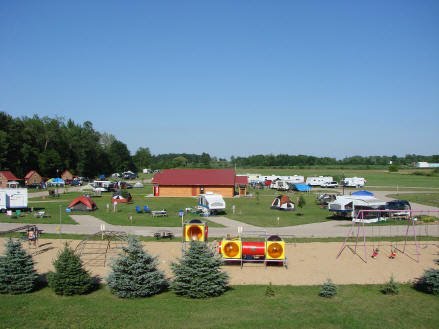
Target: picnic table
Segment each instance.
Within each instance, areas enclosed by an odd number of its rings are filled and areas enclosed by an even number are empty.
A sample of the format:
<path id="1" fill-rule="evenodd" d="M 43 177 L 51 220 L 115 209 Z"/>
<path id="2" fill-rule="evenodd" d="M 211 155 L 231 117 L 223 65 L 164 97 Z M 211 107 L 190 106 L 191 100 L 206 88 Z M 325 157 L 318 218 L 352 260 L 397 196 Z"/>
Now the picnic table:
<path id="1" fill-rule="evenodd" d="M 175 236 L 174 235 L 171 231 L 165 230 L 160 230 L 155 233 L 154 232 L 154 236 L 158 241 L 158 239 L 162 239 L 167 238 L 171 239 Z"/>
<path id="2" fill-rule="evenodd" d="M 163 217 L 168 216 L 168 214 L 166 210 L 155 210 L 151 211 L 152 218 L 153 217 Z"/>

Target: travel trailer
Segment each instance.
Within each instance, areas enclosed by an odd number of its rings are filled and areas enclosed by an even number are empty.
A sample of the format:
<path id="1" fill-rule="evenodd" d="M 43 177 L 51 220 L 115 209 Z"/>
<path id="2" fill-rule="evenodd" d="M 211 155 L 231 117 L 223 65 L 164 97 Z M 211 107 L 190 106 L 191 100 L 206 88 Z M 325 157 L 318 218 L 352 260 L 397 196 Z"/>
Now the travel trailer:
<path id="1" fill-rule="evenodd" d="M 319 176 L 317 177 L 307 177 L 306 182 L 307 185 L 314 186 L 320 186 L 324 183 L 328 183 L 333 181 L 333 177 L 327 176 Z"/>
<path id="2" fill-rule="evenodd" d="M 25 188 L 2 188 L 0 191 L 0 211 L 4 212 L 5 211 L 11 209 L 23 209 L 28 207 L 28 190 Z"/>
<path id="3" fill-rule="evenodd" d="M 366 181 L 364 178 L 360 177 L 348 177 L 350 178 L 346 178 L 342 181 L 342 185 L 343 185 L 346 187 L 353 187 L 357 188 L 364 187 L 366 182 Z"/>
<path id="4" fill-rule="evenodd" d="M 208 212 L 211 214 L 219 213 L 220 212 L 224 212 L 226 209 L 226 204 L 221 194 L 215 194 L 211 192 L 207 192 L 207 193 L 199 195 L 197 201 L 197 208 L 203 211 L 204 212 Z"/>
<path id="5" fill-rule="evenodd" d="M 110 184 L 113 182 L 109 181 L 102 181 L 97 180 L 92 183 L 93 188 L 93 191 L 98 192 L 96 191 L 103 192 L 108 192 L 110 189 Z"/>
<path id="6" fill-rule="evenodd" d="M 273 180 L 270 186 L 271 189 L 275 189 L 279 191 L 287 191 L 291 189 L 291 185 L 286 181 L 282 180 L 275 180 L 274 182 Z"/>

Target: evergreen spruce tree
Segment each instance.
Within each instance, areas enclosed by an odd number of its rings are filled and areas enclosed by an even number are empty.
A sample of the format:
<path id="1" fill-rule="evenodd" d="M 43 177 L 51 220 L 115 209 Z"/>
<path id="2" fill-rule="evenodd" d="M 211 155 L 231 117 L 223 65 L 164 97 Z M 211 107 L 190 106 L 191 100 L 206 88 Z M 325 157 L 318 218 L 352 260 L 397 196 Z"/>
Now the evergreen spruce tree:
<path id="1" fill-rule="evenodd" d="M 269 297 L 273 297 L 275 296 L 275 292 L 272 286 L 272 285 L 271 281 L 268 286 L 266 288 L 265 292 L 265 296 Z"/>
<path id="2" fill-rule="evenodd" d="M 129 237 L 128 246 L 123 248 L 124 254 L 115 260 L 112 265 L 112 272 L 110 273 L 107 281 L 111 292 L 117 296 L 123 298 L 148 297 L 160 293 L 168 287 L 168 282 L 163 273 L 157 267 L 157 260 L 146 252 L 143 249 L 139 241 L 134 237 Z"/>
<path id="3" fill-rule="evenodd" d="M 399 294 L 399 286 L 397 282 L 394 279 L 393 274 L 390 278 L 390 280 L 382 287 L 380 291 L 384 294 L 389 295 L 395 295 Z"/>
<path id="4" fill-rule="evenodd" d="M 327 281 L 323 284 L 319 293 L 319 296 L 327 298 L 331 298 L 335 296 L 337 293 L 337 288 L 335 284 L 329 279 L 327 279 Z"/>
<path id="5" fill-rule="evenodd" d="M 205 243 L 197 241 L 192 241 L 189 248 L 184 254 L 182 259 L 177 263 L 170 264 L 175 276 L 171 286 L 177 295 L 193 298 L 202 298 L 213 297 L 221 295 L 228 289 L 228 275 L 219 269 L 223 261 L 211 251 Z"/>
<path id="6" fill-rule="evenodd" d="M 415 289 L 428 293 L 439 296 L 439 269 L 429 269 L 424 272 L 423 276 L 417 279 L 414 284 Z"/>
<path id="7" fill-rule="evenodd" d="M 90 292 L 94 287 L 94 280 L 90 275 L 83 267 L 82 262 L 79 256 L 75 254 L 73 250 L 65 243 L 64 249 L 59 253 L 57 258 L 53 263 L 56 272 L 50 272 L 48 275 L 48 283 L 57 295 L 67 295 L 67 296 L 84 294 Z"/>
<path id="8" fill-rule="evenodd" d="M 34 289 L 36 280 L 38 276 L 35 270 L 33 259 L 22 247 L 20 242 L 10 239 L 5 243 L 6 249 L 5 256 L 0 256 L 0 293 L 5 294 L 19 294 L 31 292 Z"/>

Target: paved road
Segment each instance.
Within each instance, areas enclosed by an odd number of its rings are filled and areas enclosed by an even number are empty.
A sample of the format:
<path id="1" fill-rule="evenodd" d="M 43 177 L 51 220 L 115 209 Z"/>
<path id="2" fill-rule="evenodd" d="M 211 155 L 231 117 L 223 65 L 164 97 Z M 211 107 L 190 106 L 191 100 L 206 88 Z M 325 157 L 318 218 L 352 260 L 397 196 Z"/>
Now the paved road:
<path id="1" fill-rule="evenodd" d="M 347 236 L 352 228 L 352 221 L 331 221 L 286 227 L 259 227 L 237 221 L 224 217 L 209 217 L 209 220 L 225 226 L 223 227 L 209 227 L 209 236 L 222 237 L 228 234 L 233 235 L 238 235 L 238 229 L 242 227 L 243 233 L 276 234 L 284 236 L 307 237 L 343 237 Z M 143 236 L 151 236 L 159 230 L 169 230 L 176 236 L 182 236 L 182 231 L 181 227 L 148 227 L 111 225 L 91 215 L 71 215 L 72 219 L 76 221 L 79 225 L 62 224 L 38 224 L 38 227 L 49 233 L 59 233 L 57 232 L 76 234 L 93 234 L 105 227 L 105 230 L 118 231 L 124 231 L 128 233 Z M 403 225 L 366 227 L 364 228 L 366 236 L 402 236 L 406 234 L 407 226 Z M 416 235 L 426 235 L 439 236 L 439 224 L 432 225 L 416 225 Z M 424 213 L 433 212 L 439 216 L 439 208 L 412 203 L 412 209 Z M 0 231 L 4 231 L 12 229 L 21 225 L 16 223 L 0 223 Z M 380 200 L 392 200 L 385 196 L 391 192 L 380 191 L 375 193 Z M 408 234 L 413 235 L 413 231 L 411 227 Z M 360 234 L 364 233 L 361 228 Z"/>

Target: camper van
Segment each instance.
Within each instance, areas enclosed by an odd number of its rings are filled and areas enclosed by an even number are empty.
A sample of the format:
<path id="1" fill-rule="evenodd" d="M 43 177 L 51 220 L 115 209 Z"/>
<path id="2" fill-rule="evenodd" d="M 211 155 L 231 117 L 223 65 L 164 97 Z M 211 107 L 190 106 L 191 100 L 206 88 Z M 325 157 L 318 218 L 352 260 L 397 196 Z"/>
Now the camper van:
<path id="1" fill-rule="evenodd" d="M 350 178 L 346 178 L 342 181 L 342 185 L 343 185 L 346 187 L 353 187 L 357 188 L 364 187 L 366 181 L 364 178 L 360 177 L 348 177 Z"/>
<path id="2" fill-rule="evenodd" d="M 0 211 L 4 212 L 9 209 L 23 209 L 28 207 L 28 190 L 25 188 L 4 188 L 0 190 Z"/>
<path id="3" fill-rule="evenodd" d="M 197 201 L 197 208 L 203 211 L 204 212 L 208 212 L 211 214 L 219 213 L 220 212 L 224 212 L 226 208 L 226 204 L 221 194 L 215 194 L 211 192 L 207 192 L 207 193 L 199 195 Z"/>
<path id="4" fill-rule="evenodd" d="M 325 183 L 328 183 L 333 181 L 333 177 L 327 176 L 319 176 L 317 177 L 307 177 L 306 182 L 307 185 L 314 186 L 320 186 Z"/>

